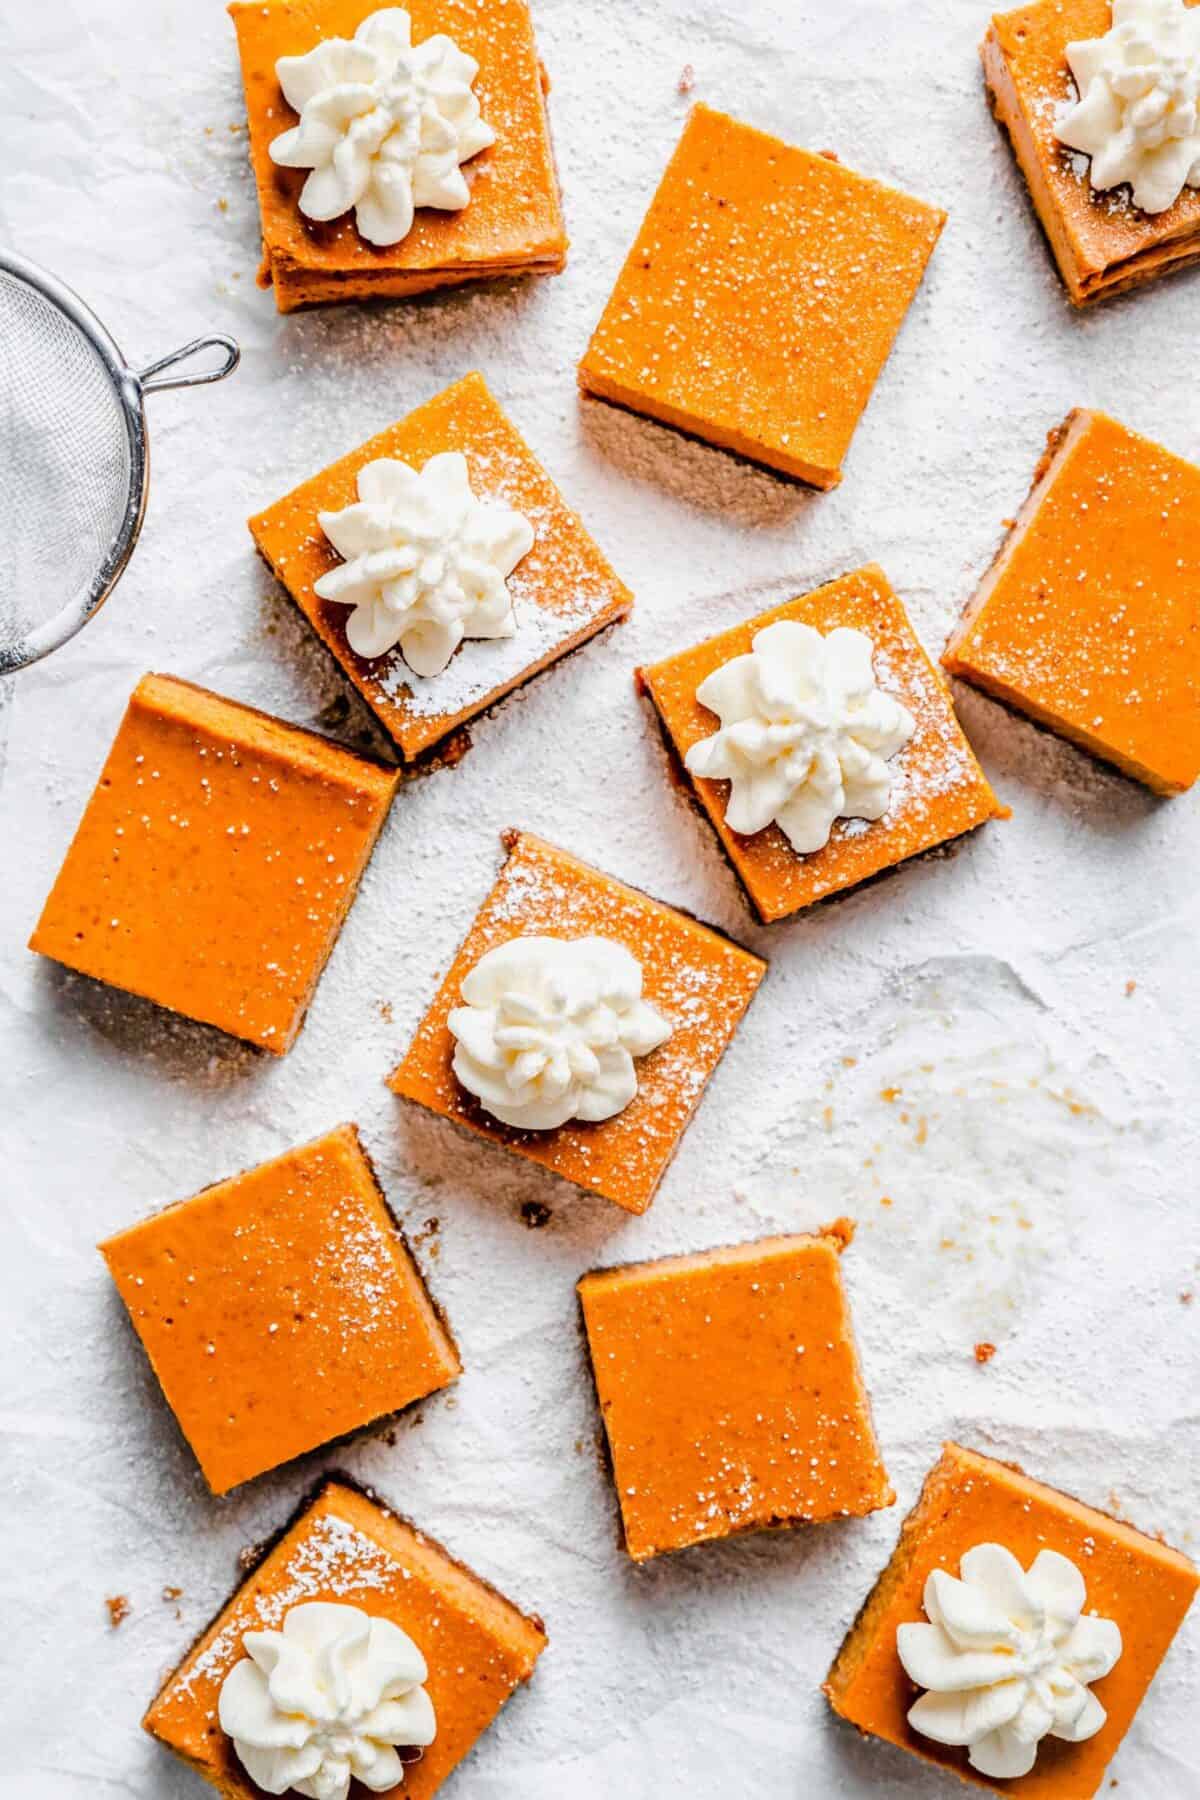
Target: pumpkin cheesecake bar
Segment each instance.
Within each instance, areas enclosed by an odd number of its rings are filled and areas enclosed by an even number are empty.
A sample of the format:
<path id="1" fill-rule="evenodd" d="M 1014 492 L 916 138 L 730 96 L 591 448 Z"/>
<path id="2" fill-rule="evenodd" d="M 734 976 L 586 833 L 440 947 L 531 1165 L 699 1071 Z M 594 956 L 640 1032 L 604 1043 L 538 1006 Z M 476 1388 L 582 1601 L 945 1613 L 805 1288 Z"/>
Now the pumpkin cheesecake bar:
<path id="1" fill-rule="evenodd" d="M 272 287 L 281 313 L 323 302 L 405 296 L 478 279 L 558 272 L 564 266 L 567 246 L 546 108 L 548 81 L 538 56 L 529 8 L 522 0 L 411 0 L 404 9 L 365 0 L 243 0 L 230 6 L 236 29 L 246 98 L 250 153 L 259 199 L 263 246 L 259 285 Z"/>
<path id="2" fill-rule="evenodd" d="M 1200 470 L 1103 414 L 1080 408 L 1051 434 L 1028 497 L 1006 541 L 947 644 L 942 660 L 946 668 L 1162 794 L 1179 794 L 1200 776 Z"/>
<path id="3" fill-rule="evenodd" d="M 1200 1584 L 1194 1563 L 1161 1542 L 1025 1475 L 1018 1467 L 949 1443 L 904 1524 L 896 1551 L 861 1610 L 830 1671 L 825 1691 L 835 1711 L 859 1729 L 953 1772 L 965 1782 L 1022 1800 L 1089 1800 L 1109 1788 L 1104 1776 Z"/>
<path id="4" fill-rule="evenodd" d="M 547 1641 L 541 1621 L 523 1613 L 434 1541 L 372 1496 L 334 1478 L 295 1517 L 163 1685 L 142 1721 L 145 1730 L 206 1778 L 225 1800 L 252 1800 L 305 1783 L 302 1792 L 343 1793 L 349 1789 L 387 1793 L 408 1800 L 429 1800 L 489 1727 L 514 1690 L 529 1679 Z M 326 1691 L 331 1668 L 338 1673 L 332 1701 Z"/>
<path id="5" fill-rule="evenodd" d="M 317 1447 L 383 1418 L 457 1379 L 462 1367 L 453 1341 L 381 1193 L 354 1126 L 348 1125 L 176 1204 L 108 1239 L 100 1248 L 162 1389 L 214 1492 L 219 1493 Z"/>
<path id="6" fill-rule="evenodd" d="M 402 1062 L 388 1080 L 394 1092 L 636 1214 L 647 1210 L 691 1116 L 766 971 L 763 961 L 693 919 L 623 884 L 530 834 L 511 832 L 505 835 L 506 861 Z"/>
<path id="7" fill-rule="evenodd" d="M 407 758 L 417 757 L 512 690 L 630 612 L 630 594 L 476 372 L 457 382 L 248 522 L 255 543 L 306 618 Z"/>
<path id="8" fill-rule="evenodd" d="M 927 657 L 882 569 L 869 565 L 638 672 L 638 683 L 655 708 L 667 743 L 763 923 L 773 922 L 873 877 L 1007 813 L 990 788 L 958 723 L 946 685 Z"/>
<path id="9" fill-rule="evenodd" d="M 993 17 L 981 51 L 989 98 L 996 117 L 1006 131 L 1072 302 L 1079 307 L 1136 287 L 1200 259 L 1200 129 L 1194 104 L 1200 75 L 1200 15 L 1187 19 L 1193 0 L 1038 0 Z"/>
<path id="10" fill-rule="evenodd" d="M 730 449 L 822 489 L 837 485 L 852 435 L 893 345 L 945 222 L 945 212 L 845 168 L 831 155 L 798 148 L 701 104 L 694 108 L 582 361 L 578 375 L 583 390 Z"/>
<path id="11" fill-rule="evenodd" d="M 873 1429 L 841 1275 L 840 1255 L 854 1230 L 845 1219 L 816 1235 L 794 1235 L 589 1273 L 577 1283 L 628 1553 L 638 1563 L 665 1551 L 750 1531 L 871 1513 L 894 1502 Z"/>
<path id="12" fill-rule="evenodd" d="M 150 674 L 139 683 L 29 945 L 70 968 L 282 1055 L 291 1048 L 390 806 L 398 774 L 307 731 L 173 677 Z"/>

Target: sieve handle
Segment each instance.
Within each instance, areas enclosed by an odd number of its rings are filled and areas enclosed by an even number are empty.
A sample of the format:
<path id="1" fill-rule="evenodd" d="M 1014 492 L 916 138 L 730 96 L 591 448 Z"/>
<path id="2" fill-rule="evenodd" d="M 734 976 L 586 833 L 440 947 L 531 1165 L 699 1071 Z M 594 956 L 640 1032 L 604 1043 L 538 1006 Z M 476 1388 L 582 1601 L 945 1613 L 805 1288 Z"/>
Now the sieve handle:
<path id="1" fill-rule="evenodd" d="M 136 378 L 143 394 L 202 385 L 221 380 L 236 368 L 240 360 L 240 349 L 233 337 L 217 333 L 198 338 L 152 363 L 138 373 Z M 224 356 L 218 366 L 191 373 L 157 379 L 161 371 L 171 368 L 198 353 L 207 350 L 221 350 Z"/>

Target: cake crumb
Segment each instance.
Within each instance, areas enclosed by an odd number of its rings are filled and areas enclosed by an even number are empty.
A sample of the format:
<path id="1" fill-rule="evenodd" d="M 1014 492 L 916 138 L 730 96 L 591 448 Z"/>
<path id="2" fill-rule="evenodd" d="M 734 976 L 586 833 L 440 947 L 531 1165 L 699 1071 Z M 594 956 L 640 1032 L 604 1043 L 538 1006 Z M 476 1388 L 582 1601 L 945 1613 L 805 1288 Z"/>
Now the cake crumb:
<path id="1" fill-rule="evenodd" d="M 834 163 L 840 163 L 840 158 L 837 152 L 828 148 L 824 148 L 818 153 L 821 157 Z"/>
<path id="2" fill-rule="evenodd" d="M 1137 988 L 1137 981 L 1133 979 L 1126 980 L 1124 991 L 1127 997 L 1133 995 Z"/>
<path id="3" fill-rule="evenodd" d="M 393 1022 L 393 1004 L 389 1001 L 380 1001 L 376 1003 L 378 1014 L 384 1022 L 389 1024 Z"/>
<path id="4" fill-rule="evenodd" d="M 108 1614 L 110 1628 L 115 1629 L 119 1627 L 129 1615 L 131 1609 L 129 1599 L 123 1594 L 107 1597 L 105 1603 Z"/>
<path id="5" fill-rule="evenodd" d="M 1194 1300 L 1194 1292 L 1191 1290 L 1182 1290 L 1179 1295 L 1180 1305 L 1188 1306 L 1192 1305 Z"/>
<path id="6" fill-rule="evenodd" d="M 523 1224 L 530 1230 L 540 1230 L 549 1223 L 553 1215 L 551 1209 L 541 1201 L 527 1200 L 521 1203 L 519 1214 Z"/>
<path id="7" fill-rule="evenodd" d="M 848 1217 L 843 1216 L 820 1228 L 818 1235 L 833 1240 L 839 1255 L 853 1242 L 856 1230 L 855 1222 Z"/>
<path id="8" fill-rule="evenodd" d="M 684 65 L 676 84 L 677 92 L 682 95 L 690 94 L 696 85 L 696 77 L 693 65 L 689 62 Z"/>
<path id="9" fill-rule="evenodd" d="M 165 1602 L 172 1603 L 177 1602 L 183 1595 L 184 1591 L 182 1587 L 169 1584 L 162 1587 L 162 1598 Z"/>
<path id="10" fill-rule="evenodd" d="M 974 1356 L 977 1363 L 981 1365 L 985 1365 L 990 1362 L 996 1353 L 997 1346 L 989 1342 L 977 1342 L 974 1347 Z"/>

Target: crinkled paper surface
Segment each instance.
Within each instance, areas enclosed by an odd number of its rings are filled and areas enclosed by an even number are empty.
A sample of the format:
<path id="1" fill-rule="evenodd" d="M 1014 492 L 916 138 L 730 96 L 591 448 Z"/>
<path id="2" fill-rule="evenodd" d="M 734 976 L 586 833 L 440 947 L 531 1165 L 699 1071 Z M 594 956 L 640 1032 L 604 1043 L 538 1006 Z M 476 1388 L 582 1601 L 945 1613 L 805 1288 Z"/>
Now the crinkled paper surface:
<path id="1" fill-rule="evenodd" d="M 708 830 L 677 794 L 632 668 L 868 560 L 881 560 L 935 653 L 1023 497 L 1046 432 L 1075 404 L 1098 404 L 1187 456 L 1200 457 L 1195 378 L 1196 275 L 1077 316 L 1069 308 L 984 97 L 976 55 L 986 0 L 740 0 L 536 0 L 573 247 L 563 278 L 280 319 L 253 279 L 259 249 L 232 29 L 218 0 L 39 0 L 0 19 L 0 234 L 82 291 L 135 363 L 213 327 L 240 337 L 244 366 L 226 385 L 153 400 L 150 515 L 133 565 L 105 612 L 75 645 L 0 692 L 0 1128 L 3 1559 L 4 1800 L 200 1800 L 201 1782 L 138 1732 L 144 1702 L 233 1584 L 239 1548 L 272 1532 L 324 1465 L 347 1466 L 548 1624 L 551 1651 L 451 1786 L 461 1800 L 956 1795 L 958 1784 L 835 1724 L 818 1684 L 945 1436 L 991 1451 L 1196 1553 L 1200 1246 L 1197 1218 L 1200 800 L 1160 801 L 980 697 L 963 693 L 961 714 L 1012 816 L 961 848 L 786 925 L 756 929 Z M 467 758 L 404 787 L 294 1053 L 279 1063 L 34 959 L 23 947 L 136 678 L 169 670 L 361 745 L 377 743 L 368 718 L 255 556 L 243 520 L 448 381 L 479 366 L 637 596 L 635 617 L 478 723 Z M 951 221 L 834 493 L 821 497 L 576 394 L 573 370 L 686 113 L 677 81 L 690 63 L 697 96 L 948 207 Z M 635 1220 L 398 1104 L 383 1086 L 492 877 L 506 825 L 530 827 L 763 949 L 773 969 L 647 1217 Z M 347 1118 L 355 1119 L 462 1344 L 466 1376 L 397 1427 L 213 1501 L 169 1416 L 93 1246 L 114 1228 Z M 845 1267 L 897 1508 L 869 1520 L 700 1549 L 635 1571 L 619 1548 L 572 1288 L 585 1267 L 819 1224 L 845 1211 L 860 1221 Z M 1111 1771 L 1133 1800 L 1185 1800 L 1200 1790 L 1199 1616 L 1182 1633 Z M 104 1599 L 127 1595 L 129 1618 L 111 1630 Z M 552 1214 L 540 1231 L 521 1222 L 529 1200 Z"/>

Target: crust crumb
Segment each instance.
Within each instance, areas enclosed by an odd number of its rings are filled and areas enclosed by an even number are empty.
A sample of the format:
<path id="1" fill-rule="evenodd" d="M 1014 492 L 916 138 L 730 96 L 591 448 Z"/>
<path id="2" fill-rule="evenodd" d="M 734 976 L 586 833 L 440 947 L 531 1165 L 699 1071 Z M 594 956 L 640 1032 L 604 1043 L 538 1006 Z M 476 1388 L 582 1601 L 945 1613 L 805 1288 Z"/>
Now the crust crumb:
<path id="1" fill-rule="evenodd" d="M 535 1200 L 527 1200 L 521 1203 L 519 1214 L 522 1222 L 528 1229 L 537 1230 L 544 1228 L 553 1217 L 551 1209 L 543 1203 Z"/>
<path id="2" fill-rule="evenodd" d="M 843 1216 L 820 1229 L 819 1235 L 833 1240 L 839 1255 L 853 1242 L 857 1227 L 854 1221 L 847 1217 Z"/>
<path id="3" fill-rule="evenodd" d="M 977 1363 L 983 1365 L 989 1363 L 995 1355 L 997 1347 L 994 1343 L 980 1342 L 974 1346 L 974 1356 Z"/>
<path id="4" fill-rule="evenodd" d="M 110 1629 L 117 1629 L 129 1615 L 131 1608 L 127 1596 L 121 1594 L 105 1598 L 105 1604 L 108 1614 Z"/>

